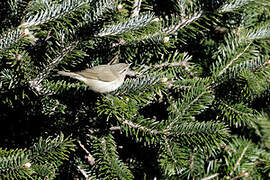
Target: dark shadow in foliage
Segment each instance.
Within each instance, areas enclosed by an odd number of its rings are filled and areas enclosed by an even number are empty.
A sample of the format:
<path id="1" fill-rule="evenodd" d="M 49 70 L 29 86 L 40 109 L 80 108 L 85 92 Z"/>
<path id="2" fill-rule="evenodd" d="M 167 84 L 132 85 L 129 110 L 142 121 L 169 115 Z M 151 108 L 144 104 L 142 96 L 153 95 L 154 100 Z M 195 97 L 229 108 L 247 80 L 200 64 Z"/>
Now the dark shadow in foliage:
<path id="1" fill-rule="evenodd" d="M 47 123 L 43 119 L 39 109 L 40 99 L 34 94 L 30 92 L 25 92 L 32 97 L 28 97 L 32 100 L 31 101 L 24 99 L 23 101 L 19 99 L 14 100 L 14 96 L 21 93 L 23 87 L 19 87 L 21 88 L 14 89 L 2 95 L 7 99 L 13 99 L 13 105 L 8 105 L 0 100 L 0 110 L 1 108 L 0 119 L 2 124 L 0 127 L 0 143 L 3 148 L 22 148 L 29 147 L 32 143 L 33 139 L 37 138 L 43 134 L 45 129 L 42 127 Z M 25 90 L 27 91 L 27 87 Z"/>
<path id="2" fill-rule="evenodd" d="M 124 163 L 126 163 L 132 172 L 135 178 L 139 180 L 144 179 L 144 176 L 147 175 L 146 178 L 149 179 L 154 179 L 154 177 L 161 177 L 161 172 L 159 171 L 157 159 L 158 159 L 158 152 L 159 148 L 154 146 L 150 147 L 146 146 L 142 143 L 139 143 L 131 140 L 127 137 L 117 132 L 117 133 L 114 134 L 115 140 L 117 140 L 118 147 L 122 147 L 117 149 L 118 153 L 119 151 L 119 156 L 122 158 Z"/>
<path id="3" fill-rule="evenodd" d="M 227 81 L 223 83 L 216 87 L 215 88 L 215 96 L 219 99 L 226 101 L 229 99 L 231 102 L 236 103 L 240 102 L 244 100 L 246 100 L 240 95 L 244 93 L 242 92 L 246 92 L 246 82 L 241 80 L 236 83 L 236 79 L 232 79 L 229 81 Z"/>
<path id="4" fill-rule="evenodd" d="M 158 0 L 154 1 L 150 1 L 154 4 L 151 5 L 153 5 L 153 9 L 156 15 L 159 16 L 164 16 L 169 14 L 173 14 L 171 13 L 175 12 L 174 9 L 174 1 L 172 0 Z"/>
<path id="5" fill-rule="evenodd" d="M 156 121 L 160 121 L 168 119 L 168 114 L 167 110 L 168 106 L 163 103 L 155 102 L 157 103 L 151 104 L 150 104 L 139 110 L 139 113 L 143 115 L 144 115 L 144 117 L 152 119 L 155 119 Z"/>
<path id="6" fill-rule="evenodd" d="M 65 114 L 60 114 L 59 117 L 63 118 L 59 124 L 64 124 L 63 129 L 63 131 L 67 132 L 76 136 L 80 136 L 79 135 L 83 129 L 88 128 L 86 127 L 90 124 L 95 124 L 95 120 L 92 119 L 92 117 L 96 117 L 95 104 L 99 94 L 94 93 L 93 91 L 87 90 L 76 90 L 71 88 L 70 90 L 64 91 L 57 95 L 52 95 L 52 98 L 55 99 L 59 100 L 60 103 L 66 105 Z M 55 124 L 55 130 L 51 129 L 53 133 L 58 128 L 60 128 L 53 122 L 51 122 L 55 119 L 57 119 L 57 117 L 50 117 L 50 123 Z"/>

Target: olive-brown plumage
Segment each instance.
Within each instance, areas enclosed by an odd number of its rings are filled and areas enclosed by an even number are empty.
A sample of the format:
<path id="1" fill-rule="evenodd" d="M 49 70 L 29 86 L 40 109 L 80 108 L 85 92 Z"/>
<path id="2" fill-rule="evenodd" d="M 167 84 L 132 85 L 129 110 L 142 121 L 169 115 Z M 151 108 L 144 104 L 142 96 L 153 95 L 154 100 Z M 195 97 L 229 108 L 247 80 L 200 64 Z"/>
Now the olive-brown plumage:
<path id="1" fill-rule="evenodd" d="M 92 90 L 99 93 L 105 93 L 113 91 L 119 88 L 123 83 L 128 70 L 130 64 L 120 63 L 116 64 L 108 65 L 101 65 L 93 67 L 89 69 L 86 69 L 82 71 L 78 72 L 61 72 L 63 71 L 58 72 L 60 75 L 67 76 L 80 80 L 87 84 L 91 90 Z"/>

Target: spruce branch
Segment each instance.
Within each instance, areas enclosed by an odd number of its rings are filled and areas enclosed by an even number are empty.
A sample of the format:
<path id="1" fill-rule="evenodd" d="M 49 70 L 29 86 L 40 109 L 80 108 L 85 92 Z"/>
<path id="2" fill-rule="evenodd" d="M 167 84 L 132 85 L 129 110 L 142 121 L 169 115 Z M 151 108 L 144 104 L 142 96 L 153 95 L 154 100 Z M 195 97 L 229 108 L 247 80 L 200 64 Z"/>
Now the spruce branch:
<path id="1" fill-rule="evenodd" d="M 193 175 L 194 167 L 194 155 L 191 149 L 189 157 L 190 166 L 189 164 L 189 170 L 190 170 L 192 175 L 191 176 L 192 179 L 194 180 L 195 179 Z"/>
<path id="2" fill-rule="evenodd" d="M 97 163 L 100 167 L 98 177 L 102 178 L 103 179 L 110 179 L 114 178 L 119 179 L 124 179 L 128 180 L 134 178 L 132 174 L 128 168 L 119 158 L 116 148 L 116 143 L 114 140 L 113 136 L 109 135 L 101 138 L 97 141 L 100 143 L 94 145 L 97 151 L 97 152 L 93 155 L 97 157 Z"/>
<path id="3" fill-rule="evenodd" d="M 254 1 L 252 0 L 230 0 L 229 2 L 224 4 L 223 6 L 218 9 L 218 12 L 222 13 L 234 11 L 240 8 L 241 8 L 246 5 Z"/>
<path id="4" fill-rule="evenodd" d="M 219 176 L 219 173 L 215 173 L 215 174 L 209 176 L 201 179 L 202 180 L 210 180 Z"/>
<path id="5" fill-rule="evenodd" d="M 235 127 L 248 126 L 252 128 L 256 128 L 255 122 L 256 117 L 253 113 L 252 110 L 245 105 L 243 104 L 229 104 L 221 100 L 219 100 L 219 101 L 214 104 L 216 104 L 218 109 L 221 111 L 222 117 L 223 119 L 227 119 L 230 123 L 230 125 Z"/>
<path id="6" fill-rule="evenodd" d="M 228 61 L 225 67 L 223 68 L 222 69 L 218 74 L 217 77 L 221 76 L 224 72 L 225 73 L 228 68 L 236 61 L 245 53 L 246 53 L 246 52 L 249 48 L 251 44 L 251 41 L 250 43 L 246 45 L 244 49 L 237 54 L 236 53 L 235 57 Z"/>
<path id="7" fill-rule="evenodd" d="M 189 64 L 188 60 L 189 62 L 191 59 L 193 57 L 187 54 L 189 53 L 185 52 L 181 54 L 177 52 L 174 53 L 168 57 L 167 62 L 162 63 L 158 64 L 150 65 L 142 65 L 140 68 L 142 72 L 148 71 L 150 69 L 158 69 L 170 67 L 177 67 L 181 66 L 187 71 L 189 71 L 190 70 L 188 66 Z M 192 73 L 191 71 L 190 73 Z"/>
<path id="8" fill-rule="evenodd" d="M 0 50 L 3 50 L 8 48 L 15 44 L 15 43 L 23 37 L 23 29 L 19 28 L 14 30 L 13 30 L 9 32 L 7 32 L 1 35 L 0 40 Z"/>
<path id="9" fill-rule="evenodd" d="M 247 39 L 251 40 L 255 40 L 266 39 L 270 37 L 270 29 L 269 27 L 270 21 L 268 21 L 264 23 L 259 25 L 259 26 L 247 31 L 246 36 Z"/>
<path id="10" fill-rule="evenodd" d="M 172 128 L 173 127 L 168 127 L 163 130 L 164 134 L 175 136 L 175 137 L 183 135 L 191 135 L 203 133 L 207 134 L 212 135 L 212 133 L 220 131 L 223 131 L 224 134 L 226 134 L 228 129 L 226 125 L 222 123 L 214 123 L 213 121 L 201 122 L 193 121 L 191 122 L 182 122 L 178 124 L 177 124 Z"/>
<path id="11" fill-rule="evenodd" d="M 62 3 L 60 4 L 54 2 L 48 3 L 44 10 L 43 8 L 38 12 L 32 15 L 21 24 L 20 27 L 25 28 L 29 27 L 36 26 L 52 21 L 61 17 L 66 16 L 79 10 L 87 4 L 87 1 L 83 0 L 65 0 L 67 1 L 62 1 Z"/>
<path id="12" fill-rule="evenodd" d="M 93 22 L 97 21 L 103 17 L 105 13 L 111 11 L 115 10 L 115 4 L 116 4 L 115 0 L 99 0 L 101 1 L 96 1 L 95 3 L 89 12 L 90 13 L 86 13 L 84 19 L 87 21 Z"/>
<path id="13" fill-rule="evenodd" d="M 82 175 L 83 175 L 86 180 L 91 180 L 92 179 L 85 170 L 85 168 L 84 170 L 81 166 L 77 165 L 77 168 Z"/>
<path id="14" fill-rule="evenodd" d="M 73 140 L 69 138 L 64 138 L 64 134 L 61 134 L 55 138 L 48 138 L 46 139 L 40 138 L 38 143 L 35 143 L 27 152 L 32 163 L 33 162 L 39 164 L 48 164 L 53 165 L 57 167 L 62 164 L 62 160 L 64 160 L 68 159 L 68 154 L 75 149 L 74 148 Z"/>
<path id="15" fill-rule="evenodd" d="M 226 153 L 224 156 L 225 164 L 226 162 L 227 172 L 228 176 L 231 178 L 235 175 L 237 175 L 233 178 L 240 177 L 245 177 L 247 172 L 252 173 L 252 171 L 260 162 L 260 158 L 262 153 L 265 151 L 261 149 L 256 145 L 249 141 L 245 139 L 241 138 L 237 137 L 239 138 L 233 138 L 231 142 L 228 144 L 229 148 L 225 149 Z"/>
<path id="16" fill-rule="evenodd" d="M 31 162 L 31 159 L 30 161 L 29 157 L 25 151 L 20 149 L 12 150 L 7 151 L 9 150 L 1 149 L 0 147 L 0 179 L 14 179 L 14 178 L 18 179 L 21 177 L 25 177 L 24 180 L 27 177 L 29 177 L 35 172 L 31 169 L 33 168 L 28 167 L 27 163 Z"/>
<path id="17" fill-rule="evenodd" d="M 63 93 L 64 91 L 71 90 L 71 89 L 76 92 L 81 91 L 86 91 L 88 90 L 88 86 L 85 84 L 80 82 L 72 83 L 63 80 L 59 80 L 55 82 L 53 81 L 49 81 L 45 79 L 42 82 L 42 86 L 40 90 L 40 93 L 48 95 L 59 94 Z"/>
<path id="18" fill-rule="evenodd" d="M 127 125 L 131 127 L 132 128 L 140 130 L 140 131 L 155 135 L 159 134 L 163 134 L 163 132 L 158 130 L 148 128 L 148 127 L 143 126 L 139 124 L 137 124 L 131 121 L 126 120 L 121 124 L 126 125 Z"/>
<path id="19" fill-rule="evenodd" d="M 87 155 L 86 158 L 90 165 L 94 165 L 95 163 L 95 159 L 91 154 L 80 141 L 78 142 L 80 147 L 84 150 Z"/>
<path id="20" fill-rule="evenodd" d="M 120 34 L 134 30 L 140 28 L 144 27 L 150 24 L 154 18 L 153 14 L 148 13 L 128 19 L 125 21 L 118 24 L 108 26 L 108 27 L 101 29 L 99 33 L 96 36 L 98 37 L 111 36 Z"/>
<path id="21" fill-rule="evenodd" d="M 262 5 L 266 7 L 270 7 L 270 2 L 263 0 L 258 0 L 254 1 L 254 2 Z"/>
<path id="22" fill-rule="evenodd" d="M 117 131 L 121 130 L 121 127 L 119 126 L 113 126 L 109 128 L 111 131 Z"/>
<path id="23" fill-rule="evenodd" d="M 83 177 L 87 180 L 91 180 L 96 179 L 96 176 L 95 171 L 92 165 L 90 168 L 89 163 L 85 164 L 81 159 L 81 158 L 76 157 L 75 161 L 76 163 L 76 168 Z"/>
<path id="24" fill-rule="evenodd" d="M 240 156 L 237 160 L 230 174 L 230 176 L 232 176 L 234 172 L 239 166 L 241 161 L 246 153 L 246 152 L 249 147 L 248 144 L 243 150 Z"/>
<path id="25" fill-rule="evenodd" d="M 147 143 L 150 145 L 154 144 L 159 143 L 160 136 L 161 137 L 163 137 L 167 135 L 162 132 L 162 125 L 157 122 L 156 120 L 139 116 L 140 117 L 133 117 L 133 119 L 128 120 L 124 120 L 121 124 L 120 131 L 128 137 L 134 138 L 133 139 L 137 142 L 142 142 Z"/>
<path id="26" fill-rule="evenodd" d="M 250 70 L 252 72 L 256 71 L 260 68 L 263 68 L 266 64 L 265 60 L 262 56 L 259 56 L 255 57 L 251 60 L 246 61 L 238 64 L 226 70 L 224 69 L 225 71 L 222 76 L 224 78 L 228 77 L 230 79 L 235 78 L 239 73 L 240 72 L 246 70 Z"/>
<path id="27" fill-rule="evenodd" d="M 160 78 L 160 75 L 155 74 L 157 73 L 154 73 L 139 77 L 138 77 L 134 79 L 129 79 L 125 81 L 123 85 L 114 92 L 112 93 L 115 94 L 122 94 L 139 89 L 141 89 L 145 88 L 149 86 L 152 86 L 159 82 Z"/>
<path id="28" fill-rule="evenodd" d="M 170 177 L 176 176 L 178 176 L 185 171 L 187 171 L 189 162 L 189 149 L 182 147 L 177 143 L 169 140 L 165 138 L 164 140 L 165 141 L 161 143 L 162 146 L 160 154 L 160 165 L 162 168 L 165 174 Z"/>
<path id="29" fill-rule="evenodd" d="M 74 43 L 63 49 L 59 56 L 58 56 L 39 74 L 33 79 L 29 81 L 30 87 L 35 90 L 39 93 L 41 93 L 42 87 L 41 88 L 41 83 L 52 70 L 59 64 L 61 60 L 63 60 L 68 53 L 69 53 L 76 47 L 77 43 Z"/>
<path id="30" fill-rule="evenodd" d="M 174 34 L 181 29 L 186 26 L 189 25 L 189 24 L 194 22 L 202 16 L 203 12 L 204 11 L 198 11 L 200 12 L 195 12 L 195 13 L 186 17 L 182 17 L 180 21 L 178 21 L 178 23 L 168 26 L 170 27 L 164 28 L 163 33 L 170 34 Z"/>
<path id="31" fill-rule="evenodd" d="M 142 0 L 134 0 L 133 7 L 132 5 L 131 17 L 134 17 L 139 15 L 141 4 Z"/>
<path id="32" fill-rule="evenodd" d="M 211 90 L 205 87 L 208 83 L 208 79 L 197 79 L 193 81 L 195 82 L 189 82 L 187 83 L 191 83 L 193 88 L 190 89 L 184 94 L 183 99 L 180 99 L 176 102 L 171 105 L 170 110 L 175 113 L 171 113 L 171 121 L 169 121 L 167 128 L 169 132 L 171 128 L 173 128 L 178 123 L 182 121 L 180 120 L 190 119 L 190 120 L 194 119 L 193 115 L 194 116 L 198 114 L 208 107 L 208 106 L 212 104 L 212 102 L 214 99 L 214 97 Z"/>

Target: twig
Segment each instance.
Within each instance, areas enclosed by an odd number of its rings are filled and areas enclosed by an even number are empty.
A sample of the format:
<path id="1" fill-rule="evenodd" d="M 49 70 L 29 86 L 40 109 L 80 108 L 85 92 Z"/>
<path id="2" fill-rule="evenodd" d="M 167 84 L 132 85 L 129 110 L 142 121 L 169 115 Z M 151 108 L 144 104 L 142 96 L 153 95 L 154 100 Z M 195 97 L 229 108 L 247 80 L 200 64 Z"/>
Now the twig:
<path id="1" fill-rule="evenodd" d="M 222 75 L 224 73 L 225 73 L 228 68 L 239 58 L 247 51 L 251 44 L 250 42 L 245 48 L 242 52 L 241 50 L 241 53 L 240 53 L 226 65 L 226 66 L 222 71 L 221 70 L 217 76 L 218 77 Z"/>
<path id="2" fill-rule="evenodd" d="M 256 3 L 260 4 L 264 6 L 268 6 L 269 8 L 270 5 L 270 4 L 269 4 L 262 2 L 255 1 L 255 3 Z"/>
<path id="3" fill-rule="evenodd" d="M 233 171 L 231 171 L 230 176 L 232 176 L 234 171 L 236 170 L 239 165 L 241 161 L 244 156 L 244 155 L 246 152 L 248 148 L 248 144 L 244 149 L 237 161 L 234 166 Z"/>
<path id="4" fill-rule="evenodd" d="M 191 172 L 193 172 L 194 166 L 194 157 L 193 152 L 190 152 L 190 168 Z M 194 180 L 195 179 L 193 175 L 190 176 L 192 176 L 192 180 Z"/>
<path id="5" fill-rule="evenodd" d="M 78 169 L 81 173 L 86 179 L 86 180 L 90 180 L 90 178 L 84 170 L 79 166 L 77 166 Z"/>
<path id="6" fill-rule="evenodd" d="M 133 8 L 131 12 L 131 17 L 133 17 L 138 16 L 140 11 L 141 3 L 142 0 L 134 0 Z"/>
<path id="7" fill-rule="evenodd" d="M 55 58 L 45 69 L 32 80 L 29 81 L 30 86 L 31 88 L 36 90 L 39 94 L 41 92 L 42 86 L 41 88 L 41 83 L 50 72 L 59 64 L 64 57 L 76 47 L 77 43 L 77 42 L 73 44 L 64 49 L 63 50 L 58 57 Z"/>
<path id="8" fill-rule="evenodd" d="M 215 173 L 217 174 L 214 174 L 210 176 L 206 177 L 200 180 L 210 180 L 220 175 L 218 174 L 220 173 Z"/>
<path id="9" fill-rule="evenodd" d="M 121 127 L 119 126 L 115 126 L 108 128 L 112 131 L 121 130 Z"/>
<path id="10" fill-rule="evenodd" d="M 169 34 L 174 34 L 177 30 L 178 32 L 178 29 L 182 28 L 191 23 L 199 18 L 200 18 L 203 13 L 203 11 L 200 11 L 196 13 L 192 16 L 194 17 L 191 17 L 183 18 L 177 25 L 169 27 L 164 30 L 164 33 Z"/>
<path id="11" fill-rule="evenodd" d="M 152 134 L 156 134 L 154 135 L 159 134 L 163 134 L 163 132 L 161 131 L 154 130 L 144 127 L 140 125 L 136 124 L 133 122 L 126 120 L 122 123 L 125 124 L 126 124 L 131 127 L 137 129 L 144 131 L 146 131 Z"/>
<path id="12" fill-rule="evenodd" d="M 79 144 L 81 148 L 85 151 L 87 155 L 86 158 L 88 161 L 90 165 L 94 165 L 95 163 L 95 159 L 90 153 L 84 146 L 85 145 L 81 144 L 80 140 L 79 143 Z"/>
<path id="13" fill-rule="evenodd" d="M 157 68 L 170 67 L 183 66 L 185 65 L 186 67 L 187 62 L 185 61 L 181 62 L 177 62 L 169 63 L 166 62 L 161 64 L 152 65 L 152 66 L 143 65 L 142 67 L 144 71 L 148 71 L 146 70 L 153 68 Z"/>

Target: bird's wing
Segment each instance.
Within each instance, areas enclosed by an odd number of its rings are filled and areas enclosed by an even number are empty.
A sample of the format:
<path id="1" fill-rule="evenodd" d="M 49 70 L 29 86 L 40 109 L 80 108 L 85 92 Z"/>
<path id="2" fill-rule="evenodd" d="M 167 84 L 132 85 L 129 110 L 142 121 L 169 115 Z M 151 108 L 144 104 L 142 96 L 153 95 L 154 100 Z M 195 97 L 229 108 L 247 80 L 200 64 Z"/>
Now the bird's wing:
<path id="1" fill-rule="evenodd" d="M 102 66 L 97 66 L 90 69 L 86 69 L 80 72 L 75 72 L 78 74 L 86 78 L 100 80 L 100 81 L 109 82 L 113 81 L 117 78 L 118 78 L 117 74 L 113 72 L 105 66 L 101 65 Z M 100 73 L 97 73 L 98 72 Z"/>
<path id="2" fill-rule="evenodd" d="M 98 73 L 97 73 L 94 71 L 90 69 L 85 69 L 85 70 L 78 72 L 75 73 L 78 74 L 88 79 L 94 79 L 98 80 Z"/>
<path id="3" fill-rule="evenodd" d="M 98 79 L 102 81 L 109 82 L 113 81 L 119 77 L 109 69 L 105 69 L 107 70 L 101 71 L 103 72 L 98 74 Z"/>

